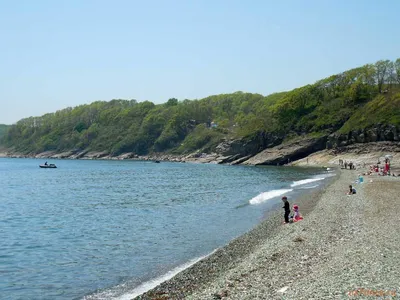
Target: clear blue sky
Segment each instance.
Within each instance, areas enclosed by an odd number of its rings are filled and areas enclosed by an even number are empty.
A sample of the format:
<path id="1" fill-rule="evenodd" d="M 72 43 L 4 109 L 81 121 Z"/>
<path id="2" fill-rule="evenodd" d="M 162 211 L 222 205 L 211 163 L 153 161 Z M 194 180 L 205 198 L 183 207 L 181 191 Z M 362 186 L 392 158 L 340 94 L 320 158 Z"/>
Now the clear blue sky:
<path id="1" fill-rule="evenodd" d="M 295 88 L 345 70 L 382 59 L 395 59 L 400 57 L 400 1 L 334 0 L 252 1 L 220 0 L 144 1 L 63 0 L 57 1 L 26 0 L 21 1 L 0 0 L 0 123 L 11 124 L 25 117 L 36 116 L 71 106 L 116 98 L 146 100 L 161 103 L 173 97 L 183 100 L 200 98 L 214 94 L 242 91 L 266 94 Z"/>

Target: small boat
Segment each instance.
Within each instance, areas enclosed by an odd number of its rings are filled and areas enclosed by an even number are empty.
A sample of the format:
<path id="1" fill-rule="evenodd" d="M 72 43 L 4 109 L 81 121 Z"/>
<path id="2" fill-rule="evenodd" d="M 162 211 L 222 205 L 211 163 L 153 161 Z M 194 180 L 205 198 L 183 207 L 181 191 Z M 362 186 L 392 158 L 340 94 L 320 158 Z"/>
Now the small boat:
<path id="1" fill-rule="evenodd" d="M 160 161 L 159 160 L 155 160 L 154 163 L 160 163 Z"/>
<path id="2" fill-rule="evenodd" d="M 55 164 L 47 164 L 49 165 L 44 164 L 43 165 L 39 165 L 40 168 L 57 168 Z"/>

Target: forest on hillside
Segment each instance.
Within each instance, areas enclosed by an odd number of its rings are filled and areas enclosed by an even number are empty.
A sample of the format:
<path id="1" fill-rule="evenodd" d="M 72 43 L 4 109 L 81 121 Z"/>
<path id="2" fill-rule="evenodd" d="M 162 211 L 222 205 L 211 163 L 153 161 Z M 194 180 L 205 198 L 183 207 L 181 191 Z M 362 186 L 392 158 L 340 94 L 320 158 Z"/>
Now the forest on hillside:
<path id="1" fill-rule="evenodd" d="M 2 124 L 0 124 L 0 142 L 1 140 L 5 134 L 8 127 L 8 125 Z"/>
<path id="2" fill-rule="evenodd" d="M 363 128 L 377 123 L 400 125 L 400 58 L 395 61 L 384 60 L 340 73 L 291 91 L 273 94 L 269 96 L 240 92 L 210 96 L 204 99 L 179 101 L 175 98 L 169 99 L 166 103 L 157 105 L 149 101 L 141 102 L 130 100 L 97 101 L 90 104 L 67 108 L 38 117 L 24 118 L 8 128 L 1 139 L 2 145 L 15 151 L 28 154 L 37 153 L 51 150 L 60 152 L 70 150 L 78 150 L 107 151 L 113 155 L 130 152 L 140 155 L 156 152 L 168 152 L 178 154 L 189 153 L 200 149 L 205 152 L 210 151 L 223 139 L 252 137 L 261 133 L 269 133 L 292 137 L 305 134 L 316 135 L 331 133 L 337 131 L 345 132 L 357 128 Z"/>

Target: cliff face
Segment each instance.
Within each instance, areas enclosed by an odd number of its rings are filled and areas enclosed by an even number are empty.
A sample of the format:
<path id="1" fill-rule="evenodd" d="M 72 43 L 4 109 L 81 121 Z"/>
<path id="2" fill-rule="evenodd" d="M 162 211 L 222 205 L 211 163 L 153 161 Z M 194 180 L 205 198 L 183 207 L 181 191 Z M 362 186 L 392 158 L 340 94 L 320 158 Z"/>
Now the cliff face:
<path id="1" fill-rule="evenodd" d="M 400 128 L 393 125 L 388 125 L 376 124 L 378 125 L 368 127 L 363 129 L 354 130 L 344 134 L 340 133 L 335 133 L 329 136 L 326 147 L 327 149 L 337 148 L 357 143 L 365 143 L 385 141 L 394 142 L 400 141 Z"/>
<path id="2" fill-rule="evenodd" d="M 230 163 L 244 157 L 250 157 L 255 155 L 264 149 L 273 147 L 282 143 L 284 136 L 276 134 L 262 132 L 249 138 L 238 139 L 228 140 L 222 142 L 215 148 L 215 152 L 219 155 L 229 157 L 223 162 Z"/>
<path id="3" fill-rule="evenodd" d="M 264 134 L 245 140 L 236 140 L 226 141 L 217 146 L 216 152 L 226 157 L 224 163 L 252 165 L 280 165 L 306 157 L 315 152 L 326 149 L 336 149 L 340 152 L 341 151 L 351 150 L 353 145 L 357 148 L 361 148 L 355 144 L 373 143 L 376 144 L 375 148 L 383 147 L 382 143 L 375 143 L 376 142 L 385 142 L 385 149 L 389 147 L 393 151 L 400 151 L 400 128 L 393 125 L 385 125 L 380 124 L 362 129 L 354 130 L 348 133 L 341 133 L 337 132 L 330 135 L 314 138 L 306 136 L 302 137 L 301 136 L 287 142 L 283 142 L 283 137 L 278 135 Z"/>
<path id="4" fill-rule="evenodd" d="M 225 141 L 221 143 L 216 147 L 215 152 L 220 155 L 225 157 L 223 163 L 254 165 L 280 165 L 305 157 L 314 152 L 325 149 L 326 147 L 327 135 L 316 138 L 305 136 L 300 136 L 287 142 L 283 142 L 284 136 L 282 135 L 267 133 L 260 133 L 260 134 L 249 139 L 242 139 Z"/>
<path id="5" fill-rule="evenodd" d="M 280 165 L 284 164 L 306 157 L 314 152 L 322 150 L 326 148 L 326 144 L 327 136 L 316 138 L 301 138 L 270 148 L 265 149 L 249 159 L 244 162 L 244 164 L 249 165 Z"/>

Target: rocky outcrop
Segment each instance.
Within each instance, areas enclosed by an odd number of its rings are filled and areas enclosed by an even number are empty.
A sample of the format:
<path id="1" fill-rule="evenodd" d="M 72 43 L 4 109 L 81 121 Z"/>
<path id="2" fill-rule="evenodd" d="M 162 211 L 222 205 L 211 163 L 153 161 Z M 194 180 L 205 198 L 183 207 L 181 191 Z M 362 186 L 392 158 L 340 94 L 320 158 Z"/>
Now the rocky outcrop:
<path id="1" fill-rule="evenodd" d="M 125 153 L 115 156 L 105 151 L 101 151 L 97 152 L 85 150 L 74 150 L 58 153 L 55 151 L 49 151 L 37 154 L 24 155 L 3 149 L 0 152 L 0 157 L 28 157 L 58 159 L 66 158 L 73 159 L 102 159 L 123 160 L 128 159 L 137 160 L 160 161 L 185 162 L 214 163 L 222 164 L 271 165 L 282 165 L 306 157 L 315 152 L 326 149 L 331 150 L 332 154 L 346 152 L 362 151 L 368 148 L 358 145 L 367 144 L 378 144 L 375 148 L 380 147 L 382 151 L 398 151 L 400 142 L 400 128 L 393 125 L 385 125 L 379 124 L 363 129 L 354 130 L 345 134 L 336 133 L 326 136 L 315 138 L 305 136 L 300 136 L 288 142 L 283 142 L 284 136 L 282 135 L 263 132 L 257 134 L 250 137 L 238 139 L 226 139 L 208 153 L 205 153 L 200 150 L 190 154 L 180 155 L 161 153 L 154 153 L 144 156 L 139 156 L 134 153 Z"/>
<path id="2" fill-rule="evenodd" d="M 288 163 L 295 160 L 303 158 L 314 152 L 325 149 L 326 146 L 327 136 L 316 138 L 299 138 L 277 146 L 270 148 L 264 150 L 242 163 L 244 164 L 249 165 L 280 165 Z"/>
<path id="3" fill-rule="evenodd" d="M 235 165 L 240 164 L 244 162 L 253 156 L 249 155 L 248 156 L 242 157 L 238 159 L 234 160 L 230 162 L 231 165 Z"/>
<path id="4" fill-rule="evenodd" d="M 66 152 L 58 153 L 51 155 L 51 158 L 60 159 L 69 158 L 75 154 L 75 152 L 73 151 L 70 151 Z"/>
<path id="5" fill-rule="evenodd" d="M 381 153 L 383 157 L 384 153 L 393 153 L 400 152 L 400 142 L 394 142 L 382 141 L 380 142 L 372 142 L 366 143 L 360 144 L 362 143 L 357 143 L 331 149 L 327 149 L 327 153 L 334 155 L 338 155 L 346 153 L 353 153 L 358 155 L 362 154 L 375 153 Z"/>
<path id="6" fill-rule="evenodd" d="M 283 142 L 284 136 L 276 134 L 264 132 L 261 132 L 257 134 L 250 137 L 239 139 L 235 139 L 225 140 L 218 145 L 215 149 L 215 152 L 221 156 L 226 157 L 223 163 L 229 163 L 236 164 L 244 159 L 255 155 L 264 149 L 268 148 L 273 147 Z"/>
<path id="7" fill-rule="evenodd" d="M 327 146 L 328 149 L 336 148 L 340 148 L 346 146 L 357 143 L 367 143 L 385 141 L 395 142 L 400 141 L 400 128 L 393 125 L 383 125 L 380 124 L 373 126 L 362 129 L 353 130 L 348 133 L 344 134 L 336 133 L 332 134 L 328 137 Z"/>

